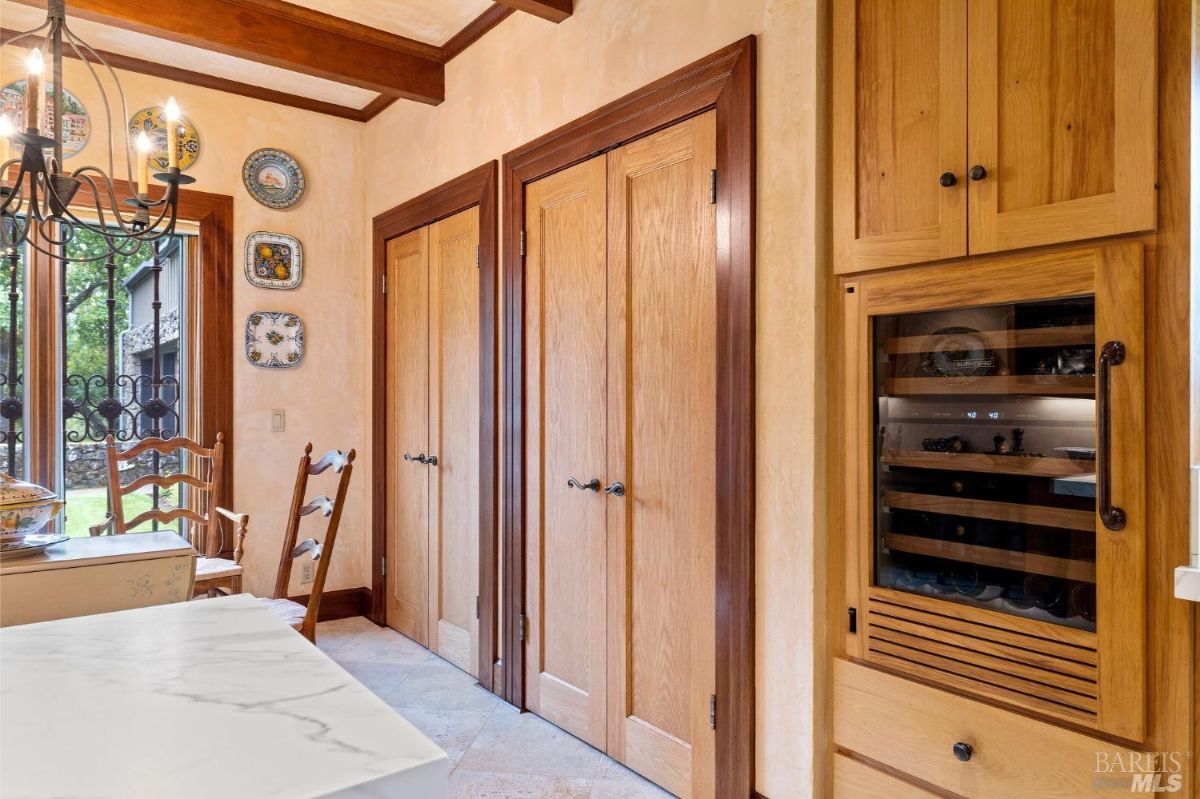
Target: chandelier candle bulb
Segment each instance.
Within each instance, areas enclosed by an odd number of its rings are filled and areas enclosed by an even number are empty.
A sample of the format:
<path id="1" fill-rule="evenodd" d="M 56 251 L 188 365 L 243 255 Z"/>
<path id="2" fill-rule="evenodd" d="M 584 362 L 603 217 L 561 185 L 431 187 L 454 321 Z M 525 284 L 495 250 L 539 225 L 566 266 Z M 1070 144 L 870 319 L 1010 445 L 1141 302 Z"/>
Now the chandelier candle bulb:
<path id="1" fill-rule="evenodd" d="M 168 168 L 178 168 L 179 164 L 178 141 L 178 134 L 180 114 L 178 106 L 174 97 L 170 97 L 165 108 L 165 118 L 167 122 L 168 135 L 167 139 L 168 149 Z"/>
<path id="2" fill-rule="evenodd" d="M 40 116 L 43 103 L 42 90 L 42 76 L 44 65 L 41 49 L 36 48 L 31 51 L 26 61 L 27 73 L 27 81 L 25 94 L 26 112 L 26 126 L 28 130 L 40 132 Z"/>
<path id="3" fill-rule="evenodd" d="M 148 195 L 149 154 L 151 149 L 151 144 L 149 139 L 144 131 L 138 133 L 137 139 L 138 167 L 138 191 L 139 197 L 144 198 Z"/>

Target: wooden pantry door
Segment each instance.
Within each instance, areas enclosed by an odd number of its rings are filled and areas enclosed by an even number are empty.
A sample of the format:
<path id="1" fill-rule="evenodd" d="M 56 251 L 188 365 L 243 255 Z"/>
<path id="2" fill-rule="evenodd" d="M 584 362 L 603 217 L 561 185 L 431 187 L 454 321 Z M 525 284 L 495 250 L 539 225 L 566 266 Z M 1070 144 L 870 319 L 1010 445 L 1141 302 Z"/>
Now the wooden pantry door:
<path id="1" fill-rule="evenodd" d="M 529 709 L 600 749 L 606 745 L 606 546 L 606 495 L 596 490 L 568 486 L 570 477 L 583 485 L 605 478 L 606 350 L 605 208 L 606 159 L 602 155 L 526 186 L 525 330 L 527 494 L 525 702 Z"/>
<path id="2" fill-rule="evenodd" d="M 429 439 L 428 337 L 429 319 L 428 252 L 429 227 L 423 227 L 388 241 L 386 252 L 387 283 L 394 288 L 387 296 L 388 362 L 387 412 L 388 448 L 393 465 L 386 491 L 388 534 L 386 548 L 387 623 L 394 629 L 423 645 L 428 645 L 428 506 L 430 469 L 415 461 L 404 460 L 404 454 L 415 456 L 426 452 Z"/>
<path id="3" fill-rule="evenodd" d="M 458 667 L 478 677 L 479 625 L 477 615 L 479 572 L 479 348 L 480 314 L 478 280 L 479 210 L 475 206 L 429 226 L 429 401 L 429 499 L 428 622 L 429 648 Z"/>
<path id="4" fill-rule="evenodd" d="M 609 699 L 608 752 L 620 761 L 682 798 L 714 796 L 715 733 L 710 726 L 710 699 L 715 693 L 716 300 L 716 206 L 710 199 L 710 178 L 715 165 L 715 112 L 709 112 L 608 153 L 608 480 L 625 484 L 624 497 L 608 496 L 608 639 Z"/>

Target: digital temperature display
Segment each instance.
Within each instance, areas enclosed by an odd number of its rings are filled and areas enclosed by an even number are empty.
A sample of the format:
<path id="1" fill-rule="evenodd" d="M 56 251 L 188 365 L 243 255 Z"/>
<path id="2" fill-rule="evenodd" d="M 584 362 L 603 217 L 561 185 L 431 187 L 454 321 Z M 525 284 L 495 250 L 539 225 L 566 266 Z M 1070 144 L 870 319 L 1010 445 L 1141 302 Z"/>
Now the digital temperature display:
<path id="1" fill-rule="evenodd" d="M 971 420 L 980 420 L 997 421 L 1002 418 L 1002 413 L 998 410 L 989 410 L 981 411 L 973 409 L 964 412 L 964 418 Z"/>

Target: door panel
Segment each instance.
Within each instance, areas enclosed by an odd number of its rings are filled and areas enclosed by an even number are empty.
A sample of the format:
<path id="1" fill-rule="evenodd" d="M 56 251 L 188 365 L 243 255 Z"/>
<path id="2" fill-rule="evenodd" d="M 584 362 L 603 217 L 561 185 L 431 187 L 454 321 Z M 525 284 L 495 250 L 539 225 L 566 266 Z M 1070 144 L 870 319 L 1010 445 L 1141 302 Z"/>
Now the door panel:
<path id="1" fill-rule="evenodd" d="M 583 482 L 604 478 L 606 393 L 605 284 L 605 157 L 599 157 L 543 179 L 526 187 L 526 379 L 527 493 L 526 704 L 533 711 L 597 747 L 604 748 L 606 734 L 605 537 L 605 495 L 567 486 L 569 476 Z"/>
<path id="2" fill-rule="evenodd" d="M 966 255 L 965 137 L 966 133 L 966 0 L 850 0 L 835 5 L 834 82 L 834 211 L 836 272 L 843 273 Z M 944 172 L 954 176 L 955 183 L 945 187 L 939 182 Z"/>
<path id="3" fill-rule="evenodd" d="M 987 177 L 969 181 L 970 251 L 979 253 L 1149 229 L 1155 226 L 1156 134 L 1155 3 L 1151 0 L 971 0 L 969 15 L 969 162 L 984 167 Z"/>
<path id="4" fill-rule="evenodd" d="M 428 403 L 428 228 L 422 228 L 387 242 L 387 282 L 394 288 L 388 295 L 388 389 L 387 394 L 388 446 L 392 459 L 387 490 L 389 533 L 387 544 L 387 622 L 397 631 L 424 645 L 428 644 L 428 518 L 429 468 L 402 459 L 404 452 L 414 456 L 426 451 L 429 434 Z"/>
<path id="5" fill-rule="evenodd" d="M 715 112 L 710 112 L 609 153 L 608 341 L 608 479 L 625 483 L 625 497 L 608 497 L 609 705 L 608 749 L 611 755 L 683 798 L 713 795 L 714 736 L 709 724 L 709 701 L 715 686 L 715 504 L 716 326 L 715 205 L 709 202 L 710 172 L 715 166 Z"/>
<path id="6" fill-rule="evenodd" d="M 479 217 L 477 206 L 429 226 L 430 341 L 429 376 L 430 455 L 438 458 L 436 465 L 429 466 L 429 622 L 430 649 L 465 671 L 478 676 L 478 621 L 475 614 L 479 575 L 479 304 L 477 256 Z"/>

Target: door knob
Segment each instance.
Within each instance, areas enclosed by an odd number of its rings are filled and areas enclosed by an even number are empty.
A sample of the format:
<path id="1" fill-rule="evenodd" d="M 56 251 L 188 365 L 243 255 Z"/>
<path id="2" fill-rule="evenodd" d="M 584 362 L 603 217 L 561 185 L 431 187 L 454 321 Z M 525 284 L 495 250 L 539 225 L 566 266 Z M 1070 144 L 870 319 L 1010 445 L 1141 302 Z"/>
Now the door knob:
<path id="1" fill-rule="evenodd" d="M 623 484 L 619 481 L 613 483 L 604 489 L 604 494 L 620 497 L 625 495 L 626 490 Z"/>
<path id="2" fill-rule="evenodd" d="M 425 460 L 426 465 L 433 466 L 438 466 L 438 457 L 435 455 L 429 455 Z"/>
<path id="3" fill-rule="evenodd" d="M 987 171 L 985 167 L 979 164 L 976 164 L 971 167 L 968 173 L 969 178 L 973 181 L 980 181 L 987 177 Z"/>
<path id="4" fill-rule="evenodd" d="M 410 462 L 426 463 L 427 459 L 423 452 L 421 453 L 415 456 L 414 456 L 407 452 L 405 452 L 403 457 L 405 461 Z"/>
<path id="5" fill-rule="evenodd" d="M 966 762 L 970 760 L 973 754 L 973 748 L 971 744 L 962 741 L 954 743 L 952 751 L 955 757 L 962 762 Z"/>
<path id="6" fill-rule="evenodd" d="M 939 184 L 943 187 L 947 188 L 955 186 L 957 183 L 957 178 L 953 172 L 946 171 L 939 177 Z"/>
<path id="7" fill-rule="evenodd" d="M 591 491 L 598 492 L 601 484 L 599 478 L 594 478 L 586 483 L 582 483 L 572 476 L 568 479 L 567 483 L 568 487 Z"/>

